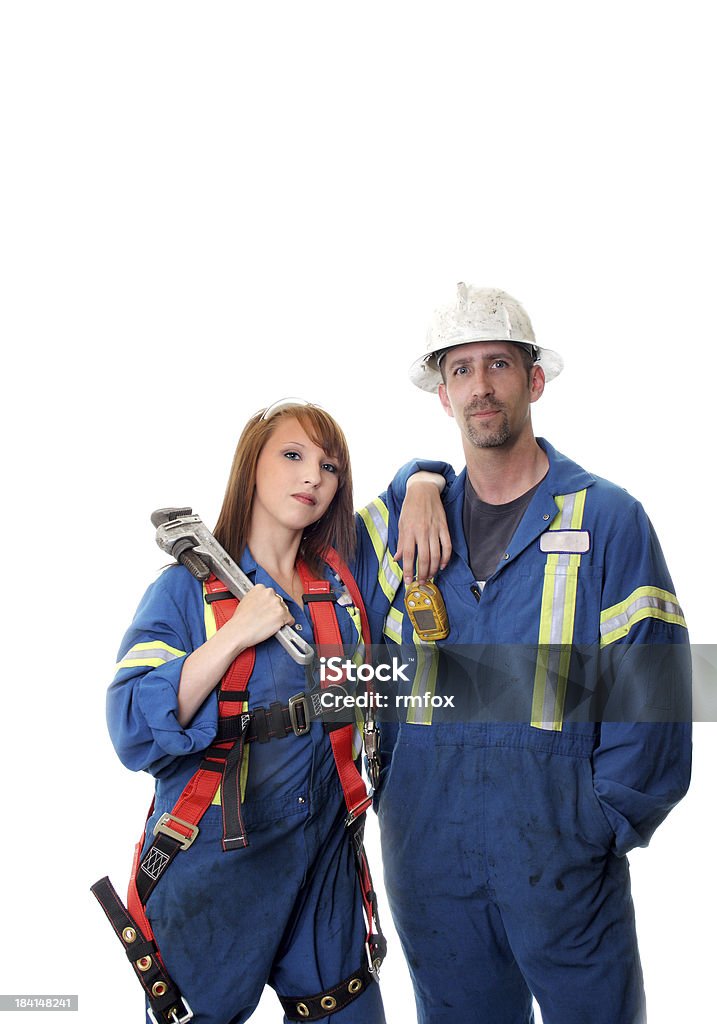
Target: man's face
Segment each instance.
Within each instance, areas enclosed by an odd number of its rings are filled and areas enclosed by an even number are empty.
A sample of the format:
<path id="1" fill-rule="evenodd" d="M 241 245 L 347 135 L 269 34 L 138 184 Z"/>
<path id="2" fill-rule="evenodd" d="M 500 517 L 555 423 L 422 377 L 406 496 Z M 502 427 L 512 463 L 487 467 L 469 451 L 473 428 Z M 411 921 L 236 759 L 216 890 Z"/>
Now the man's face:
<path id="1" fill-rule="evenodd" d="M 542 368 L 535 366 L 528 371 L 516 345 L 503 342 L 477 342 L 454 347 L 447 352 L 441 363 L 445 382 L 439 386 L 439 397 L 446 412 L 457 421 L 466 445 L 476 448 L 510 447 L 528 430 L 532 431 L 530 424 L 530 405 L 542 395 L 545 380 Z"/>

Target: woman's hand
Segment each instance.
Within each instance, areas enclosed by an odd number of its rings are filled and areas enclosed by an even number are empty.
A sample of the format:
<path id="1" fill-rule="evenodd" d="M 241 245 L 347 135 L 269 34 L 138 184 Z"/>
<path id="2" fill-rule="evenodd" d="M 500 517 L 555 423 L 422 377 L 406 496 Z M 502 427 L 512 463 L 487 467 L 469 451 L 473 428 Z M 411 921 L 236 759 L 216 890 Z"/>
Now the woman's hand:
<path id="1" fill-rule="evenodd" d="M 451 556 L 452 546 L 441 495 L 446 483 L 442 475 L 421 471 L 409 478 L 399 520 L 399 533 L 397 550 L 394 557 L 403 564 L 404 583 L 408 583 L 416 577 L 420 582 L 424 582 L 446 566 Z"/>
<path id="2" fill-rule="evenodd" d="M 257 583 L 240 601 L 231 619 L 203 644 L 188 656 L 182 669 L 178 693 L 178 720 L 183 727 L 189 723 L 206 698 L 220 681 L 235 658 L 245 649 L 256 645 L 274 634 L 284 625 L 291 625 L 295 621 L 287 606 L 274 589 Z"/>
<path id="3" fill-rule="evenodd" d="M 245 649 L 256 645 L 274 634 L 285 625 L 292 625 L 295 621 L 284 601 L 273 588 L 258 583 L 240 601 L 232 617 L 223 628 L 221 632 L 227 631 L 226 640 L 232 638 L 237 644 L 235 656 Z"/>

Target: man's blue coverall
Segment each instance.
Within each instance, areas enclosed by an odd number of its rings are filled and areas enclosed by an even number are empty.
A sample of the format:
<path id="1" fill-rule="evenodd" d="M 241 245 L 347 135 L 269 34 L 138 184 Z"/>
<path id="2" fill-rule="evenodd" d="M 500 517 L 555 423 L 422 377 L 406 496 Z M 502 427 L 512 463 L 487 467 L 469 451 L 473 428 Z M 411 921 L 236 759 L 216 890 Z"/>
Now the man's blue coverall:
<path id="1" fill-rule="evenodd" d="M 474 675 L 469 684 L 476 696 L 493 691 L 497 702 L 512 690 L 512 707 L 527 708 L 516 720 L 489 714 L 447 718 L 420 705 L 383 730 L 384 768 L 379 810 L 385 876 L 390 905 L 412 975 L 421 1024 L 529 1024 L 535 995 L 546 1024 L 635 1024 L 644 1020 L 644 998 L 625 853 L 644 844 L 690 784 L 690 724 L 677 710 L 689 685 L 689 649 L 686 627 L 658 542 L 642 506 L 622 489 L 590 474 L 539 438 L 550 465 L 497 568 L 480 593 L 470 567 L 462 523 L 465 474 L 449 477 L 445 503 L 454 550 L 449 566 L 435 578 L 447 606 L 451 635 L 436 645 L 418 643 L 404 608 L 400 569 L 393 560 L 400 508 L 391 490 L 363 511 L 362 549 L 374 551 L 375 589 L 368 597 L 377 617 L 387 596 L 394 601 L 383 631 L 413 664 L 412 696 L 439 693 L 452 686 L 451 651 L 486 651 L 497 672 Z M 625 713 L 594 721 L 570 715 L 570 689 L 562 685 L 607 658 L 611 667 L 611 687 Z M 649 652 L 677 656 L 677 672 L 656 688 Z M 446 467 L 422 462 L 420 467 L 440 471 Z"/>

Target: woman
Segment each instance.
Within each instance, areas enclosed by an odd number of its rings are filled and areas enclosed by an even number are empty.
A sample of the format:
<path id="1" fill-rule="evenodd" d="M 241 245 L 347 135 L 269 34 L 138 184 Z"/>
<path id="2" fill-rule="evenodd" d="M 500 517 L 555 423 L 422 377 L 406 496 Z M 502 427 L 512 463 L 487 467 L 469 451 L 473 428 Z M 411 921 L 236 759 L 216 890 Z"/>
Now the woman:
<path id="1" fill-rule="evenodd" d="M 215 536 L 256 586 L 231 613 L 215 617 L 224 603 L 179 565 L 164 572 L 148 591 L 122 644 L 120 662 L 107 699 L 110 731 L 119 756 L 131 770 L 149 770 L 156 778 L 156 796 L 137 869 L 137 887 L 164 966 L 200 1023 L 239 1024 L 250 1017 L 267 982 L 276 989 L 289 1020 L 328 1018 L 342 1024 L 384 1022 L 381 999 L 366 957 L 362 899 L 331 738 L 318 720 L 305 729 L 282 728 L 289 698 L 308 687 L 304 668 L 291 659 L 273 634 L 289 625 L 310 643 L 317 639 L 305 590 L 330 584 L 337 625 L 347 658 L 362 644 L 356 602 L 323 559 L 328 547 L 347 560 L 354 550 L 351 472 L 345 438 L 334 420 L 317 406 L 280 402 L 250 420 L 239 440 Z M 196 830 L 177 811 L 177 801 L 189 782 L 195 788 L 199 764 L 218 790 Z M 218 723 L 216 688 L 221 683 L 222 713 L 233 713 L 234 733 Z"/>

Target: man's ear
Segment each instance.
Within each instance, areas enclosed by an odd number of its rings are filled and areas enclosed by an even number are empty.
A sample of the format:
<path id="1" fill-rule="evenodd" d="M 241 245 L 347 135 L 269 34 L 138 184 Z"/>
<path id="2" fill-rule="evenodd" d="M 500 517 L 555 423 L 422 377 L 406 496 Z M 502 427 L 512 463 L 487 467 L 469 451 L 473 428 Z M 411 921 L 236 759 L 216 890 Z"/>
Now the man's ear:
<path id="1" fill-rule="evenodd" d="M 441 383 L 438 388 L 438 393 L 441 404 L 446 413 L 452 418 L 454 418 L 454 414 L 446 390 L 445 384 Z"/>
<path id="2" fill-rule="evenodd" d="M 546 384 L 544 371 L 542 367 L 536 365 L 531 368 L 530 386 L 529 386 L 531 403 L 536 402 L 542 395 Z"/>

